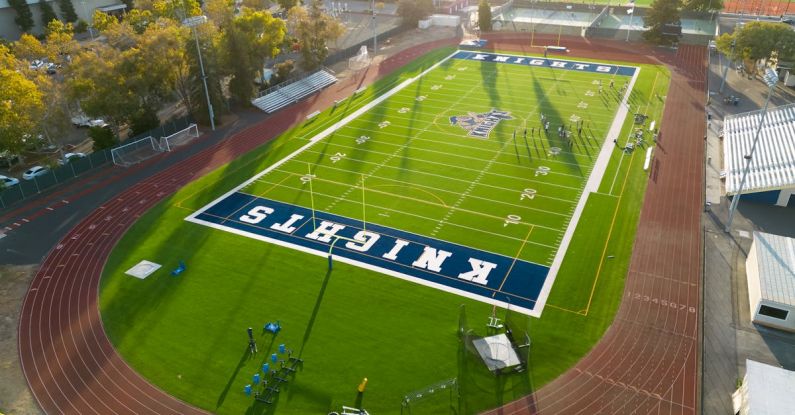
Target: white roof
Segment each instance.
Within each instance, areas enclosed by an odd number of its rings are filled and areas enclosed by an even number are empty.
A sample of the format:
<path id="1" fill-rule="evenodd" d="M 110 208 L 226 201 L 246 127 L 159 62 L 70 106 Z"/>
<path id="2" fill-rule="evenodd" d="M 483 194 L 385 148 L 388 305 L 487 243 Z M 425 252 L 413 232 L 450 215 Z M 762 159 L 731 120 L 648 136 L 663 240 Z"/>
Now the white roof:
<path id="1" fill-rule="evenodd" d="M 795 306 L 795 239 L 761 232 L 754 231 L 754 245 L 757 256 L 758 271 L 760 286 L 761 298 L 783 304 Z"/>
<path id="2" fill-rule="evenodd" d="M 746 360 L 746 373 L 745 382 L 748 389 L 747 402 L 749 413 L 756 415 L 776 415 L 792 413 L 793 408 L 795 408 L 795 372 L 750 360 Z"/>
<path id="3" fill-rule="evenodd" d="M 759 139 L 744 188 L 743 193 L 782 189 L 795 186 L 795 104 L 769 109 Z M 761 118 L 761 110 L 726 117 L 724 121 L 724 156 L 726 176 L 726 194 L 737 194 L 745 165 L 744 156 L 750 154 L 755 134 Z"/>

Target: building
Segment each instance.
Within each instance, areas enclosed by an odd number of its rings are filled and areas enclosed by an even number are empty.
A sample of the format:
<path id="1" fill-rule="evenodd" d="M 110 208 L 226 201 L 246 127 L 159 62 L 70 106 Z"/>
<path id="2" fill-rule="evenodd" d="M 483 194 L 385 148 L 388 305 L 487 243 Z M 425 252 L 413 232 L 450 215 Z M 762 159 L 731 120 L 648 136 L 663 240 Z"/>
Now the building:
<path id="1" fill-rule="evenodd" d="M 750 360 L 746 360 L 746 374 L 741 385 L 733 395 L 734 413 L 741 415 L 772 415 L 791 414 L 795 405 L 795 372 Z"/>
<path id="2" fill-rule="evenodd" d="M 71 1 L 79 19 L 91 24 L 94 11 L 98 9 L 107 12 L 117 12 L 126 9 L 126 5 L 120 0 L 69 0 Z M 16 11 L 9 4 L 8 0 L 0 0 L 0 37 L 12 41 L 16 40 L 20 37 L 21 33 L 14 20 L 16 16 Z M 41 20 L 40 0 L 27 0 L 33 16 L 34 26 L 31 30 L 32 34 L 39 34 L 43 32 L 43 26 Z M 56 14 L 61 18 L 61 13 L 58 5 L 58 1 L 49 1 Z"/>
<path id="3" fill-rule="evenodd" d="M 795 206 L 795 129 L 795 103 L 767 110 L 767 115 L 743 190 L 742 199 L 783 206 Z M 761 110 L 725 117 L 723 135 L 725 183 L 726 195 L 735 195 L 739 189 L 746 160 L 745 156 L 750 154 L 756 132 L 761 116 Z"/>
<path id="4" fill-rule="evenodd" d="M 753 242 L 746 261 L 746 270 L 751 319 L 755 323 L 795 333 L 795 239 L 756 231 L 753 235 Z"/>

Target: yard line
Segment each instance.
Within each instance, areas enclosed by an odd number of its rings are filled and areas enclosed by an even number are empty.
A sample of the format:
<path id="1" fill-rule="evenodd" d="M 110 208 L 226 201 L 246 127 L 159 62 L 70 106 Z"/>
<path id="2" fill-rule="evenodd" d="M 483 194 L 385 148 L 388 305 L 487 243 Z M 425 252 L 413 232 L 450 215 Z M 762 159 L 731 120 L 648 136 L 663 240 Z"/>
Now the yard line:
<path id="1" fill-rule="evenodd" d="M 397 183 L 393 185 L 379 184 L 374 187 L 389 187 L 387 186 L 409 188 L 413 187 L 427 189 L 431 191 L 458 195 L 460 192 L 435 187 L 421 184 L 408 182 L 376 175 L 370 176 L 375 179 Z M 524 205 L 520 205 L 495 199 L 472 195 L 470 193 L 470 198 L 478 199 L 521 209 L 527 209 L 541 212 L 547 214 L 555 215 L 563 217 L 569 217 L 571 213 L 560 213 L 542 209 L 535 208 Z M 548 199 L 568 204 L 574 205 L 575 202 L 568 199 L 564 199 L 546 195 L 538 194 L 534 198 L 541 199 Z M 323 166 L 326 168 L 352 174 L 357 172 L 342 168 L 333 168 L 329 166 Z M 498 189 L 506 192 L 517 193 L 516 189 L 499 188 L 482 184 L 480 185 Z M 298 175 L 298 173 L 283 169 L 274 170 L 285 173 L 289 175 Z M 353 186 L 348 183 L 333 181 L 329 179 L 323 179 L 326 181 L 333 182 L 348 186 Z M 257 183 L 271 183 L 268 181 L 262 180 L 258 180 Z M 572 207 L 569 212 L 573 211 Z"/>
<path id="2" fill-rule="evenodd" d="M 467 156 L 460 154 L 435 150 L 423 147 L 411 147 L 414 149 L 420 150 L 424 152 L 442 154 L 446 156 L 455 157 L 472 160 L 482 161 L 482 158 Z M 549 158 L 544 160 L 545 162 L 573 166 L 580 166 L 580 164 L 567 162 Z M 342 144 L 331 141 L 327 144 L 344 148 L 361 150 L 363 147 Z M 530 168 L 527 166 L 519 165 L 514 163 L 499 162 L 495 161 L 496 164 L 520 168 Z M 371 142 L 391 146 L 398 146 L 399 144 L 381 140 L 371 139 Z M 336 137 L 356 139 L 357 137 L 344 134 L 337 134 Z M 370 149 L 365 149 L 365 151 L 378 153 L 377 151 Z M 561 151 L 561 154 L 567 153 L 572 155 L 575 153 L 572 153 Z M 532 161 L 535 159 L 525 156 L 524 157 Z M 440 144 L 446 144 L 443 142 L 433 142 Z M 449 144 L 454 145 L 454 143 Z"/>
<path id="3" fill-rule="evenodd" d="M 397 149 L 381 163 L 377 165 L 367 173 L 362 176 L 363 181 L 371 176 L 383 167 L 390 167 L 385 165 L 397 156 L 406 148 L 411 144 L 413 138 L 409 138 L 402 147 Z M 469 94 L 469 93 L 461 95 L 458 100 L 451 104 L 450 109 L 466 98 Z M 433 125 L 433 122 L 427 124 L 424 128 L 419 130 L 419 132 L 425 131 Z M 332 204 L 328 206 L 326 210 L 329 211 L 332 209 L 336 202 L 332 202 Z M 478 88 L 479 84 L 476 84 L 471 88 L 470 93 Z M 351 189 L 347 190 L 343 197 L 346 197 L 353 190 Z M 375 164 L 377 163 L 365 162 L 369 164 Z"/>
<path id="4" fill-rule="evenodd" d="M 423 203 L 430 206 L 454 209 L 461 212 L 502 222 L 505 218 L 486 213 L 471 210 L 445 204 L 444 202 L 438 203 L 425 199 L 421 199 L 403 195 L 368 188 L 368 192 L 382 194 L 414 202 Z M 359 205 L 361 203 L 357 200 L 355 201 L 349 200 L 341 196 L 335 196 L 319 192 L 320 191 L 313 191 L 314 196 L 321 195 L 334 199 L 338 202 L 345 202 Z M 306 192 L 302 187 L 297 187 L 282 183 L 275 183 L 267 181 L 261 181 L 261 183 L 270 184 L 276 187 L 284 188 Z M 548 230 L 554 232 L 562 232 L 561 230 L 552 227 L 530 222 L 519 222 L 521 223 Z M 313 180 L 330 183 L 347 187 L 360 187 L 349 184 L 331 180 L 315 177 Z M 371 204 L 367 206 L 387 209 L 379 205 Z M 428 218 L 435 222 L 437 220 Z"/>
<path id="5" fill-rule="evenodd" d="M 372 171 L 368 172 L 366 177 L 370 177 L 370 175 L 381 168 L 410 172 L 413 174 L 422 174 L 452 180 L 461 181 L 469 183 L 469 180 L 459 179 L 439 174 L 405 168 L 403 167 L 391 166 L 386 164 L 391 158 L 381 163 L 367 161 L 350 157 L 345 157 L 345 162 L 352 162 L 364 164 L 375 165 Z M 535 183 L 548 186 L 575 191 L 581 191 L 582 187 L 573 187 L 554 183 L 535 180 L 531 178 L 518 177 L 494 173 L 486 173 L 491 175 L 503 177 L 508 179 L 525 181 L 531 183 Z M 431 163 L 457 170 L 463 170 L 476 172 L 480 170 L 467 168 L 441 163 Z M 325 153 L 308 149 L 303 152 L 321 154 Z M 322 164 L 317 164 L 318 167 L 325 167 L 328 165 Z M 557 174 L 565 175 L 562 172 Z"/>

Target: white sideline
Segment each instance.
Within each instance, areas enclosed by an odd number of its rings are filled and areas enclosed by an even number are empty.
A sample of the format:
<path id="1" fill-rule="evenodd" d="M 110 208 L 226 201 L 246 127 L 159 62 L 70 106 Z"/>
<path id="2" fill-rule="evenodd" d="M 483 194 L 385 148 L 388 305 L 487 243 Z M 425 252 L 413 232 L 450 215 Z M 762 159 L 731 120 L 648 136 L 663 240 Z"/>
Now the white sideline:
<path id="1" fill-rule="evenodd" d="M 558 249 L 551 265 L 550 270 L 539 295 L 536 308 L 540 307 L 538 315 L 532 314 L 536 317 L 540 317 L 554 282 L 585 206 L 590 192 L 596 193 L 603 178 L 616 145 L 612 140 L 619 138 L 620 132 L 629 110 L 628 98 L 639 75 L 641 68 L 636 66 L 635 71 L 612 123 L 590 175 L 565 231 Z"/>

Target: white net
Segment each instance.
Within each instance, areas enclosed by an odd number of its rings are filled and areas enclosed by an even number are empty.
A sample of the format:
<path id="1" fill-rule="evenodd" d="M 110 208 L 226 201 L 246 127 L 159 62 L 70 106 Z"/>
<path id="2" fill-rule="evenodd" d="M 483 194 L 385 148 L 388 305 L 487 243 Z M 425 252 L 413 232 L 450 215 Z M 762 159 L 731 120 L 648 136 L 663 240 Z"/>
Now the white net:
<path id="1" fill-rule="evenodd" d="M 362 45 L 357 55 L 349 59 L 348 62 L 349 69 L 354 70 L 358 70 L 366 68 L 370 63 L 371 59 L 366 46 Z"/>
<path id="2" fill-rule="evenodd" d="M 155 138 L 149 136 L 112 149 L 111 154 L 114 164 L 125 167 L 135 164 L 161 153 L 162 151 L 158 142 Z"/>
<path id="3" fill-rule="evenodd" d="M 176 147 L 184 145 L 188 143 L 199 136 L 198 128 L 196 124 L 191 124 L 187 127 L 169 136 L 160 138 L 159 145 L 161 151 L 171 151 Z"/>

